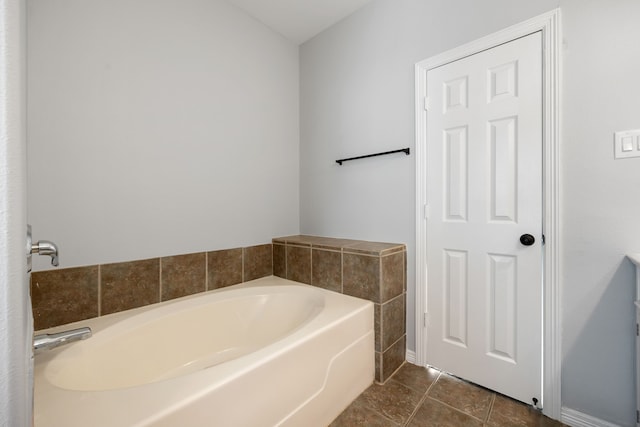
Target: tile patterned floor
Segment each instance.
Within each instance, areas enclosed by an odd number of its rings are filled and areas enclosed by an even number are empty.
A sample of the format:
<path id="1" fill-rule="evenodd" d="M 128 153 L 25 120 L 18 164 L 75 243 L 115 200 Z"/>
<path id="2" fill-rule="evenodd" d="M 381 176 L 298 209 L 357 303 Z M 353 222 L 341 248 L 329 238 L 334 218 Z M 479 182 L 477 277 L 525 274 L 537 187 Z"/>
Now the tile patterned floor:
<path id="1" fill-rule="evenodd" d="M 383 385 L 375 384 L 364 391 L 329 427 L 352 427 L 356 426 L 379 427 L 436 427 L 486 426 L 491 427 L 559 427 L 565 425 L 544 416 L 528 406 L 481 387 L 466 382 L 431 368 L 425 368 L 406 363 Z"/>

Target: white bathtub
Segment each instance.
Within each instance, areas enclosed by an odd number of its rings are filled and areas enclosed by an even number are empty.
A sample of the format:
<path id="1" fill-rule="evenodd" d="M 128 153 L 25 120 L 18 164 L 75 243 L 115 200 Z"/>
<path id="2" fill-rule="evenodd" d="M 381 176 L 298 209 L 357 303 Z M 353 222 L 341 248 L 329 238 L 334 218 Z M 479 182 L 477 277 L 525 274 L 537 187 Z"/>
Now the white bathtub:
<path id="1" fill-rule="evenodd" d="M 325 426 L 374 381 L 374 356 L 373 307 L 371 302 L 327 291 L 276 277 L 268 277 L 219 290 L 80 322 L 46 332 L 89 325 L 94 333 L 92 338 L 39 354 L 35 359 L 34 427 L 217 426 Z"/>

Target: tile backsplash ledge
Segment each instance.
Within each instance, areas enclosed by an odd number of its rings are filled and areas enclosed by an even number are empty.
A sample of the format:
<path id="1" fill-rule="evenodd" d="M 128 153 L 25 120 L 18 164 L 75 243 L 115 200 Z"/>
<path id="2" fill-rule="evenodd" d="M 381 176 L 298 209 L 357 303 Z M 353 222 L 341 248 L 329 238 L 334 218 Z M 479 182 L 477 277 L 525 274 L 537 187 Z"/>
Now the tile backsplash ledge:
<path id="1" fill-rule="evenodd" d="M 406 344 L 406 248 L 404 244 L 372 242 L 311 236 L 298 235 L 272 239 L 273 249 L 274 275 L 372 301 L 374 305 L 375 359 L 375 380 L 383 384 L 405 361 Z"/>

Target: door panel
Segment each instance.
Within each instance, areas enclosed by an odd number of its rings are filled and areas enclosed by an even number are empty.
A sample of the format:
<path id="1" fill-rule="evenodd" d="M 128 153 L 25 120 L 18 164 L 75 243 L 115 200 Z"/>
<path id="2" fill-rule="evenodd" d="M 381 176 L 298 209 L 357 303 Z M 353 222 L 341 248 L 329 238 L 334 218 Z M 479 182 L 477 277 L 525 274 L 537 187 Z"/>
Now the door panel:
<path id="1" fill-rule="evenodd" d="M 528 403 L 534 398 L 541 402 L 542 326 L 542 51 L 541 33 L 536 33 L 428 71 L 427 76 L 427 93 L 430 107 L 427 113 L 427 193 L 430 215 L 427 221 L 427 362 L 446 371 Z M 521 245 L 519 237 L 526 233 L 533 235 L 537 241 L 531 246 Z"/>

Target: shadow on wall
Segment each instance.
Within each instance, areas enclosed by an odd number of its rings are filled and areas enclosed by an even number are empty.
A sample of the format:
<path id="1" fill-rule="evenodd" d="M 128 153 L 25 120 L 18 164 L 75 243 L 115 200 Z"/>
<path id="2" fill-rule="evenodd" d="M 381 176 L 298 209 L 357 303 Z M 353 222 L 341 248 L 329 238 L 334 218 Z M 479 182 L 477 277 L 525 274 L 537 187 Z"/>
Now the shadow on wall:
<path id="1" fill-rule="evenodd" d="M 591 312 L 585 314 L 588 318 L 582 331 L 575 339 L 572 346 L 564 351 L 564 360 L 572 360 L 572 364 L 563 364 L 562 393 L 563 406 L 588 415 L 595 413 L 607 421 L 623 426 L 635 426 L 635 370 L 634 366 L 635 352 L 635 267 L 626 257 L 617 267 L 607 282 L 608 277 L 603 277 L 594 290 L 605 289 Z M 605 408 L 602 397 L 605 393 L 613 397 L 606 400 L 610 405 Z M 565 313 L 565 319 L 579 317 L 581 313 Z M 571 404 L 574 402 L 591 402 L 588 406 Z M 612 371 L 607 368 L 612 363 L 620 368 Z M 584 359 L 583 354 L 590 354 L 589 363 Z M 601 364 L 593 365 L 593 360 L 602 360 Z M 610 407 L 613 401 L 617 402 L 617 407 Z"/>

